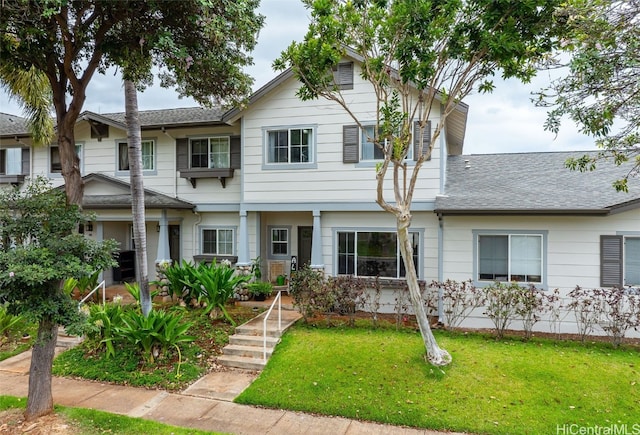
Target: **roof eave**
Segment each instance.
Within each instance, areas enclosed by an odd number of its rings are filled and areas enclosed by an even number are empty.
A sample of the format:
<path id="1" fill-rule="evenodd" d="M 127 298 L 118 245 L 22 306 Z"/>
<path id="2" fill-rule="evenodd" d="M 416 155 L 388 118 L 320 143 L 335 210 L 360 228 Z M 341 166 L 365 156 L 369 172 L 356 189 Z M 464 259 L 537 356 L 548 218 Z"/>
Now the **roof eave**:
<path id="1" fill-rule="evenodd" d="M 437 214 L 445 216 L 478 216 L 521 215 L 532 215 L 541 216 L 539 215 L 554 216 L 569 215 L 576 216 L 580 215 L 597 216 L 604 216 L 610 214 L 609 209 L 455 209 L 437 208 L 433 211 Z"/>

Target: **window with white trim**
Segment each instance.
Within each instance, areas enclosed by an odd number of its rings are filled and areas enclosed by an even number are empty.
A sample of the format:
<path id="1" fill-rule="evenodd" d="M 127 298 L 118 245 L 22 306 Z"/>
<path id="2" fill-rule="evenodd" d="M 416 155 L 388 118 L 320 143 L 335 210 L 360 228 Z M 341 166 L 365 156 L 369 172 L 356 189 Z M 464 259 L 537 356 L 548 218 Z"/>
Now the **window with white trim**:
<path id="1" fill-rule="evenodd" d="M 267 154 L 266 162 L 269 164 L 304 164 L 314 162 L 312 157 L 314 142 L 314 129 L 310 127 L 302 127 L 298 128 L 290 128 L 266 130 Z"/>
<path id="2" fill-rule="evenodd" d="M 543 234 L 481 234 L 477 234 L 477 272 L 476 281 L 494 281 L 543 283 Z"/>
<path id="3" fill-rule="evenodd" d="M 289 253 L 289 228 L 274 227 L 270 229 L 270 252 L 271 256 L 275 257 L 282 256 L 287 256 Z"/>
<path id="4" fill-rule="evenodd" d="M 62 172 L 61 165 L 61 161 L 59 147 L 58 145 L 50 145 L 50 173 L 54 174 L 58 174 Z M 79 165 L 82 173 L 82 163 L 83 159 L 82 152 L 82 144 L 76 143 L 75 147 L 76 149 L 76 154 L 79 159 Z"/>
<path id="5" fill-rule="evenodd" d="M 406 273 L 395 231 L 337 231 L 337 275 L 345 275 L 364 276 L 388 278 L 404 278 Z M 419 232 L 410 231 L 409 235 L 413 248 L 413 262 L 419 277 L 420 237 Z"/>
<path id="6" fill-rule="evenodd" d="M 631 286 L 640 286 L 640 237 L 625 237 L 624 244 L 624 284 Z"/>
<path id="7" fill-rule="evenodd" d="M 229 228 L 207 228 L 202 230 L 202 254 L 229 255 L 234 255 L 234 230 Z"/>
<path id="8" fill-rule="evenodd" d="M 226 136 L 215 136 L 217 137 L 195 138 L 190 139 L 191 164 L 191 168 L 230 168 L 230 137 Z"/>
<path id="9" fill-rule="evenodd" d="M 7 148 L 0 151 L 0 175 L 22 175 L 22 162 L 23 148 Z"/>
<path id="10" fill-rule="evenodd" d="M 384 153 L 383 149 L 375 144 L 375 125 L 365 125 L 361 130 L 361 161 L 365 161 L 384 160 Z M 410 147 L 407 154 L 406 159 L 409 160 L 413 159 L 413 147 Z"/>
<path id="11" fill-rule="evenodd" d="M 142 164 L 142 170 L 149 171 L 155 170 L 155 140 L 142 140 L 141 144 Z M 118 142 L 117 147 L 117 171 L 129 171 L 130 165 L 129 167 L 128 142 Z"/>

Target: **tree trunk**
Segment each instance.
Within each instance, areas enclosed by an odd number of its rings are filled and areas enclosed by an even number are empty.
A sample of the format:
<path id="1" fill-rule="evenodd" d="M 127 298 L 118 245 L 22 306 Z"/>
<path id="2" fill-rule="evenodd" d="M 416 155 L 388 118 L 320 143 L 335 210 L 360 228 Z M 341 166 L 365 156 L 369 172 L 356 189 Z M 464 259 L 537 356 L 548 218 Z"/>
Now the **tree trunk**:
<path id="1" fill-rule="evenodd" d="M 138 113 L 137 92 L 135 85 L 132 81 L 124 80 L 125 94 L 125 117 L 127 129 L 129 165 L 132 205 L 133 229 L 136 257 L 136 280 L 140 287 L 140 302 L 143 315 L 147 316 L 151 310 L 152 302 L 150 296 L 148 275 L 146 233 L 145 222 L 146 224 L 141 143 L 141 131 Z"/>
<path id="2" fill-rule="evenodd" d="M 62 173 L 65 183 L 65 191 L 67 198 L 67 204 L 75 204 L 81 207 L 83 198 L 83 182 L 80 170 L 79 159 L 76 152 L 75 140 L 73 126 L 70 129 L 66 127 L 66 123 L 58 123 L 58 148 L 60 155 L 60 160 L 62 169 Z"/>
<path id="3" fill-rule="evenodd" d="M 53 412 L 53 401 L 51 384 L 52 374 L 52 366 L 57 338 L 58 330 L 58 326 L 49 316 L 40 321 L 37 334 L 37 339 L 32 350 L 27 405 L 25 413 L 25 417 L 27 421 L 32 420 L 38 417 L 49 414 Z"/>
<path id="4" fill-rule="evenodd" d="M 419 287 L 417 275 L 413 259 L 413 248 L 409 236 L 410 215 L 402 214 L 397 217 L 397 234 L 400 246 L 400 249 L 406 272 L 406 281 L 408 286 L 411 302 L 424 343 L 427 352 L 426 357 L 429 362 L 436 366 L 443 366 L 449 364 L 452 359 L 450 354 L 445 350 L 439 347 L 431 330 Z"/>

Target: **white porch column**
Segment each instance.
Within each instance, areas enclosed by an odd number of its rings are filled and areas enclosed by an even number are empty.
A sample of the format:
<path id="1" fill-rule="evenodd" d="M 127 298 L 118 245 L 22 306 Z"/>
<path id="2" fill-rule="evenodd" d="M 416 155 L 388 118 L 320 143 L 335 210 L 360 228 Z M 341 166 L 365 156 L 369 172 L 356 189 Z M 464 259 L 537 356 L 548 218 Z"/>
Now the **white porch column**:
<path id="1" fill-rule="evenodd" d="M 320 212 L 319 210 L 313 210 L 313 223 L 312 242 L 311 263 L 310 267 L 315 270 L 320 270 L 324 271 L 324 266 L 322 252 L 322 242 L 321 238 L 322 234 L 322 229 L 321 225 Z"/>
<path id="2" fill-rule="evenodd" d="M 250 256 L 248 231 L 247 220 L 247 210 L 240 210 L 240 221 L 238 239 L 238 257 L 237 266 L 249 266 L 251 263 L 249 256 Z"/>
<path id="3" fill-rule="evenodd" d="M 158 244 L 157 255 L 155 262 L 157 264 L 165 262 L 171 262 L 169 243 L 168 221 L 167 219 L 166 210 L 161 210 L 161 216 L 159 222 Z"/>

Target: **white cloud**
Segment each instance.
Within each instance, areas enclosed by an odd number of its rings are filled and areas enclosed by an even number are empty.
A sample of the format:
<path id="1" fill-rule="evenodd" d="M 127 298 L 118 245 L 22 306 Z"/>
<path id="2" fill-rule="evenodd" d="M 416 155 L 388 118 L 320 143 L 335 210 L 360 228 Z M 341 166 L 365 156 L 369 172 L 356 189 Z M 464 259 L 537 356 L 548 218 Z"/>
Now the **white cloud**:
<path id="1" fill-rule="evenodd" d="M 581 135 L 569 123 L 563 126 L 557 138 L 552 133 L 544 131 L 543 127 L 546 111 L 542 108 L 537 108 L 530 102 L 531 92 L 537 90 L 549 81 L 550 77 L 542 75 L 528 85 L 513 81 L 496 80 L 496 89 L 492 94 L 472 95 L 464 101 L 470 106 L 465 143 L 465 153 L 487 153 L 580 150 L 593 149 L 592 140 Z M 259 10 L 266 18 L 264 27 L 260 32 L 256 49 L 252 54 L 254 65 L 246 70 L 254 79 L 254 89 L 259 88 L 275 77 L 277 73 L 272 70 L 272 63 L 293 40 L 301 40 L 306 32 L 310 15 L 300 0 L 262 0 Z M 96 73 L 88 87 L 87 98 L 83 109 L 99 113 L 124 112 L 124 95 L 120 74 L 112 68 L 103 75 Z M 197 104 L 190 98 L 180 99 L 175 91 L 161 88 L 156 80 L 155 85 L 139 95 L 139 110 L 148 110 L 179 107 L 192 107 Z M 21 115 L 21 110 L 14 100 L 9 100 L 6 93 L 0 92 L 0 112 Z"/>

